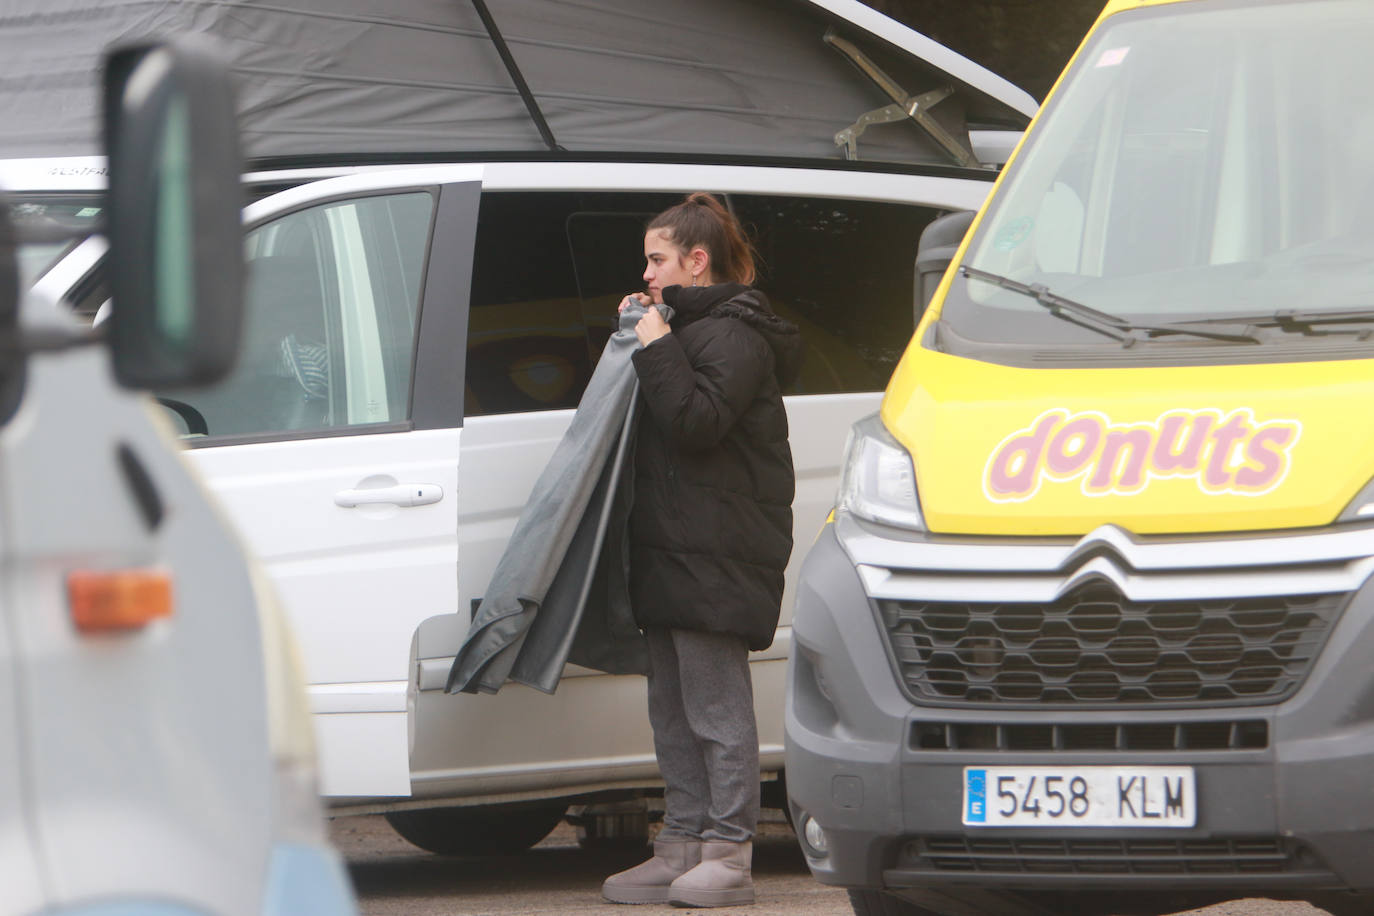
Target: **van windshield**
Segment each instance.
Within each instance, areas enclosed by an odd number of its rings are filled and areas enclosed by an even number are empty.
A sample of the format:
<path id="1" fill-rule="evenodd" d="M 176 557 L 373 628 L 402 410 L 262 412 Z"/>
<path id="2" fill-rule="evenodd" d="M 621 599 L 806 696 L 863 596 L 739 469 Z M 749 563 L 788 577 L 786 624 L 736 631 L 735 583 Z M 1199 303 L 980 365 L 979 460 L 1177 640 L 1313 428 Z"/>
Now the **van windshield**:
<path id="1" fill-rule="evenodd" d="M 57 193 L 51 194 L 17 193 L 9 196 L 10 213 L 19 237 L 19 276 L 21 288 L 27 288 L 81 241 L 100 230 L 104 203 L 99 195 Z"/>
<path id="2" fill-rule="evenodd" d="M 995 344 L 1083 343 L 1120 348 L 1123 337 L 1072 319 L 1026 289 L 1045 290 L 1128 325 L 1240 330 L 1269 329 L 1256 340 L 1246 332 L 1230 343 L 1257 350 L 1253 343 L 1317 341 L 1313 326 L 1363 340 L 1354 327 L 1374 328 L 1374 53 L 1374 5 L 1365 0 L 1294 0 L 1256 3 L 1197 0 L 1118 14 L 1103 24 L 1076 62 L 987 212 L 963 264 L 973 269 L 954 282 L 941 318 L 959 339 Z M 1225 344 L 1186 333 L 1149 334 L 1150 347 Z"/>

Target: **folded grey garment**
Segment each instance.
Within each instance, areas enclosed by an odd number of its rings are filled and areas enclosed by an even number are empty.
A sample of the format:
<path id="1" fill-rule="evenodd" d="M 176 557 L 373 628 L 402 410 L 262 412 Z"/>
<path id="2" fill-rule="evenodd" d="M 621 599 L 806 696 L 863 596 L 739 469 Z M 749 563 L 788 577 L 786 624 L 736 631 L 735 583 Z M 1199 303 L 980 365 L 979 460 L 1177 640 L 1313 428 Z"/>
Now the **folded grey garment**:
<path id="1" fill-rule="evenodd" d="M 324 398 L 328 396 L 329 362 L 329 355 L 326 347 L 316 343 L 300 342 L 293 333 L 287 335 L 281 342 L 282 363 L 285 373 L 295 378 L 304 391 L 307 399 Z"/>

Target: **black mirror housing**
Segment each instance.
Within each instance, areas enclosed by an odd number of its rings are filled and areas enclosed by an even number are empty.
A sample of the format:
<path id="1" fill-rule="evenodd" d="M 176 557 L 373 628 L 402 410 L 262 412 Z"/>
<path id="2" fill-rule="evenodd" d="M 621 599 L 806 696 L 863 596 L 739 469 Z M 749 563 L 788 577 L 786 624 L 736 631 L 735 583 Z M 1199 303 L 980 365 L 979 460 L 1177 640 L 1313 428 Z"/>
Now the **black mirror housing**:
<path id="1" fill-rule="evenodd" d="M 226 375 L 234 365 L 240 338 L 243 279 L 240 173 L 236 120 L 227 64 L 203 41 L 182 38 L 124 46 L 110 50 L 105 59 L 104 126 L 109 168 L 107 225 L 113 309 L 107 326 L 116 379 L 125 387 L 142 389 L 210 384 Z"/>
<path id="2" fill-rule="evenodd" d="M 919 239 L 915 273 L 914 307 L 915 321 L 919 323 L 936 290 L 975 216 L 977 211 L 956 211 L 937 218 L 926 226 Z"/>
<path id="3" fill-rule="evenodd" d="M 19 296 L 17 239 L 15 229 L 10 215 L 9 202 L 5 197 L 0 196 L 0 332 L 8 333 L 16 327 Z"/>
<path id="4" fill-rule="evenodd" d="M 25 373 L 25 359 L 22 350 L 17 346 L 18 332 L 19 289 L 17 238 L 9 207 L 9 201 L 0 194 L 0 338 L 4 339 L 8 346 L 0 347 L 0 422 L 7 422 L 18 407 L 22 396 Z"/>

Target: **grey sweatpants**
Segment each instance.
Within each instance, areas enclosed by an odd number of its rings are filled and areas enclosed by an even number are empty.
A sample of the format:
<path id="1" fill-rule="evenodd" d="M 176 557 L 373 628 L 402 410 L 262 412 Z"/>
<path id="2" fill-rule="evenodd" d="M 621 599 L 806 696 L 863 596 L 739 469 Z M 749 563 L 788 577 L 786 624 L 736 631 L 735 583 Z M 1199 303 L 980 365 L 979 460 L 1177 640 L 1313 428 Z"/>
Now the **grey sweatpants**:
<path id="1" fill-rule="evenodd" d="M 660 835 L 740 842 L 751 839 L 757 827 L 760 805 L 758 745 L 747 645 L 742 637 L 691 630 L 652 628 L 646 630 L 651 668 L 648 680 L 648 702 L 658 764 L 665 781 L 665 820 Z"/>

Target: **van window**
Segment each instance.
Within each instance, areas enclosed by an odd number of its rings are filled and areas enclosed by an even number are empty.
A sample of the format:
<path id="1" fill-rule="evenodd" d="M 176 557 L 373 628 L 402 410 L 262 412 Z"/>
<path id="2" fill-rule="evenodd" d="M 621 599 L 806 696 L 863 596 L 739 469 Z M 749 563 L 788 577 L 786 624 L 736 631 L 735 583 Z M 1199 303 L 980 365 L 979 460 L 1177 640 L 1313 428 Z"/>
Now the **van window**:
<path id="1" fill-rule="evenodd" d="M 483 193 L 475 245 L 466 370 L 465 416 L 575 407 L 589 379 L 597 357 L 613 329 L 617 304 L 626 293 L 642 288 L 643 222 L 679 198 L 671 194 Z"/>
<path id="2" fill-rule="evenodd" d="M 104 205 L 99 195 L 52 192 L 48 193 L 15 193 L 8 198 L 9 216 L 27 239 L 18 249 L 19 280 L 21 289 L 31 285 L 80 242 L 98 231 Z"/>
<path id="3" fill-rule="evenodd" d="M 434 200 L 430 193 L 417 192 L 332 202 L 286 215 L 251 231 L 246 236 L 247 279 L 243 339 L 239 364 L 226 382 L 206 391 L 162 393 L 163 399 L 181 415 L 189 430 L 211 436 L 291 433 L 404 421 L 408 415 L 411 372 L 422 276 Z M 196 414 L 203 422 L 204 430 L 193 428 Z"/>
<path id="4" fill-rule="evenodd" d="M 788 394 L 813 394 L 870 392 L 884 389 L 914 330 L 914 261 L 921 232 L 942 211 L 904 204 L 810 198 L 736 195 L 732 199 L 738 218 L 753 231 L 761 261 L 758 283 L 780 315 L 799 324 L 806 350 L 800 377 Z"/>
<path id="5" fill-rule="evenodd" d="M 468 344 L 465 412 L 468 416 L 575 407 L 614 325 L 617 304 L 626 294 L 643 288 L 643 226 L 657 213 L 681 200 L 681 194 L 536 192 L 484 193 L 478 223 Z M 725 198 L 750 232 L 760 255 L 758 284 L 781 315 L 799 324 L 807 350 L 801 376 L 788 394 L 809 394 L 881 391 L 913 330 L 913 269 L 920 232 L 940 211 L 901 204 L 760 195 L 729 195 Z"/>
<path id="6" fill-rule="evenodd" d="M 1300 3 L 1221 4 L 1180 17 L 1158 6 L 1113 16 L 1084 48 L 990 206 L 970 247 L 969 265 L 1139 323 L 1243 320 L 1286 310 L 1368 309 L 1374 301 L 1374 279 L 1366 268 L 1374 184 L 1374 60 L 1366 50 L 1374 36 L 1374 8 L 1362 0 L 1316 0 Z M 1056 319 L 1032 298 L 981 279 L 954 284 L 942 315 L 961 339 L 1000 344 L 1068 342 L 1121 347 L 1112 337 Z M 1161 358 L 1197 339 L 1175 334 L 1153 338 L 1150 353 Z M 1315 348 L 1331 340 L 1317 335 L 1268 335 L 1286 348 Z"/>

